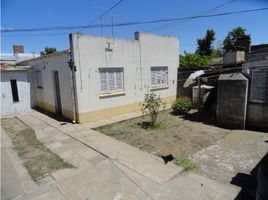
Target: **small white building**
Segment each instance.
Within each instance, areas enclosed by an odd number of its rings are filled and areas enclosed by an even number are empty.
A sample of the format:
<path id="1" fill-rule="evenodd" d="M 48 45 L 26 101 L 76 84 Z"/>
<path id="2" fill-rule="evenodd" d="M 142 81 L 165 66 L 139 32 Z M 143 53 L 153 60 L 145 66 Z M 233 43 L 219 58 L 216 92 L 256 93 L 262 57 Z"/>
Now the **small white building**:
<path id="1" fill-rule="evenodd" d="M 26 112 L 29 112 L 31 107 L 30 106 L 30 84 L 27 79 L 27 67 L 19 66 L 13 66 L 1 63 L 1 117 L 4 116 Z"/>
<path id="2" fill-rule="evenodd" d="M 140 110 L 145 94 L 149 92 L 154 92 L 159 95 L 166 103 L 171 103 L 176 99 L 178 58 L 179 53 L 178 48 L 178 39 L 175 37 L 162 36 L 137 32 L 134 40 L 110 38 L 78 34 L 76 33 L 70 34 L 70 51 L 65 51 L 35 58 L 21 63 L 33 66 L 32 89 L 36 93 L 32 95 L 32 106 L 35 105 L 48 111 L 61 114 L 65 117 L 80 123 L 87 121 L 93 121 Z"/>

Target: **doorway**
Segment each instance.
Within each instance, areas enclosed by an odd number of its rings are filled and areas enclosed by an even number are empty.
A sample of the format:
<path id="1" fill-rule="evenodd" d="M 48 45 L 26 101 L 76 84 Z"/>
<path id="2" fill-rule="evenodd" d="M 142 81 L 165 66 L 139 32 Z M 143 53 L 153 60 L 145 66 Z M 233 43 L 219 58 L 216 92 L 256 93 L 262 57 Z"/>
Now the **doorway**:
<path id="1" fill-rule="evenodd" d="M 61 99 L 60 92 L 60 87 L 59 78 L 58 71 L 53 71 L 54 86 L 54 90 L 55 106 L 55 110 L 57 115 L 61 115 L 62 113 Z"/>

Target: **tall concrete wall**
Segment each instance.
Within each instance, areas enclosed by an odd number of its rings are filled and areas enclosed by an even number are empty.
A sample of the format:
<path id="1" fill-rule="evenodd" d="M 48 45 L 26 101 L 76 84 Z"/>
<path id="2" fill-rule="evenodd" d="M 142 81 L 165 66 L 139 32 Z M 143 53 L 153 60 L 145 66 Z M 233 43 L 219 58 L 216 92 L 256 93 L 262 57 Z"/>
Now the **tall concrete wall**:
<path id="1" fill-rule="evenodd" d="M 168 87 L 153 91 L 168 101 L 175 100 L 176 96 L 178 59 L 178 39 L 173 37 L 166 37 L 149 34 L 137 33 L 135 40 L 117 39 L 76 34 L 71 34 L 72 42 L 73 58 L 77 71 L 75 72 L 78 106 L 79 120 L 80 122 L 93 120 L 110 117 L 114 115 L 135 111 L 140 109 L 141 103 L 144 99 L 144 94 L 151 91 L 151 67 L 168 66 Z M 100 92 L 100 77 L 99 70 L 102 68 L 112 68 L 117 67 L 123 68 L 124 90 L 119 94 L 113 94 L 103 97 Z M 107 51 L 108 47 L 111 50 Z"/>
<path id="2" fill-rule="evenodd" d="M 247 123 L 248 127 L 264 129 L 268 130 L 268 105 L 266 104 L 249 103 L 247 109 Z"/>
<path id="3" fill-rule="evenodd" d="M 228 128 L 235 129 L 245 129 L 246 113 L 247 102 L 248 92 L 248 79 L 241 73 L 232 73 L 228 74 L 221 74 L 218 80 L 217 103 L 217 123 L 221 126 Z"/>
<path id="4" fill-rule="evenodd" d="M 9 115 L 12 114 L 16 114 L 24 112 L 29 112 L 30 110 L 30 84 L 27 80 L 27 78 L 26 71 L 3 71 L 5 72 L 1 72 L 1 116 Z M 18 102 L 13 102 L 13 100 L 11 86 L 10 80 L 11 80 L 13 79 L 17 80 L 17 85 L 19 100 Z"/>

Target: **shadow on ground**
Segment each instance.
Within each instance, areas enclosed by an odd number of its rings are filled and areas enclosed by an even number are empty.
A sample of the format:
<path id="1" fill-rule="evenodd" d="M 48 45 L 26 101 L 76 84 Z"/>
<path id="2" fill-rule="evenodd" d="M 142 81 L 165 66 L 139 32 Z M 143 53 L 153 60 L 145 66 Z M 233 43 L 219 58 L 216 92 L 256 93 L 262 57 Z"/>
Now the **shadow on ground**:
<path id="1" fill-rule="evenodd" d="M 241 187 L 241 191 L 240 192 L 235 199 L 236 200 L 256 200 L 257 183 L 258 185 L 258 190 L 259 196 L 261 192 L 262 197 L 258 196 L 257 200 L 264 200 L 268 196 L 268 192 L 266 187 L 268 182 L 268 153 L 266 153 L 266 154 L 262 159 L 254 168 L 250 173 L 250 174 L 239 173 L 238 172 L 236 176 L 232 178 L 231 184 Z M 261 167 L 261 173 L 260 171 L 259 167 L 260 169 Z"/>
<path id="2" fill-rule="evenodd" d="M 198 111 L 193 113 L 183 115 L 182 118 L 189 121 L 199 122 L 209 125 L 216 125 L 216 113 L 212 111 L 206 110 L 200 110 L 202 111 Z"/>
<path id="3" fill-rule="evenodd" d="M 62 122 L 61 125 L 64 125 L 68 123 L 72 123 L 73 122 L 69 119 L 63 117 L 62 114 L 51 113 L 51 112 L 44 110 L 40 108 L 36 107 L 37 108 L 32 108 L 35 110 L 45 115 L 49 116 L 49 117 L 54 119 L 60 122 Z"/>

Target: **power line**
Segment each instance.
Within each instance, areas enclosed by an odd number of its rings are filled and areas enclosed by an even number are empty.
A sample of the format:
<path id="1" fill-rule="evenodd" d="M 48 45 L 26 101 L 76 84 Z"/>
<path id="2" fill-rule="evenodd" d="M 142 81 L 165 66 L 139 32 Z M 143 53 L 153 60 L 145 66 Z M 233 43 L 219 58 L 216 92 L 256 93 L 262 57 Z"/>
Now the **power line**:
<path id="1" fill-rule="evenodd" d="M 102 14 L 101 15 L 97 17 L 88 24 L 87 26 L 90 25 L 96 21 L 96 20 L 101 19 L 101 21 L 103 16 L 104 16 L 114 8 L 123 2 L 125 0 L 121 0 L 119 1 L 114 5 Z M 78 32 L 81 32 L 84 28 L 83 26 Z M 102 22 L 101 23 L 102 25 Z"/>
<path id="2" fill-rule="evenodd" d="M 51 33 L 37 34 L 30 34 L 16 35 L 2 35 L 2 37 L 14 37 L 23 36 L 21 37 L 26 36 L 46 36 L 50 35 L 51 36 L 56 35 L 54 36 L 59 35 L 67 35 L 70 33 L 68 32 L 65 32 L 61 33 Z"/>
<path id="3" fill-rule="evenodd" d="M 147 31 L 144 32 L 150 32 L 160 29 L 167 28 L 174 25 L 177 25 L 188 22 L 194 19 L 187 19 L 189 20 L 181 21 L 177 21 L 166 24 L 150 29 Z M 210 9 L 199 13 L 196 15 L 202 15 L 218 9 L 232 3 L 236 1 L 239 1 L 237 0 L 231 0 L 229 1 L 224 3 Z"/>
<path id="4" fill-rule="evenodd" d="M 156 19 L 154 20 L 138 21 L 127 22 L 114 24 L 113 25 L 118 27 L 121 26 L 129 26 L 145 24 L 151 24 L 163 22 L 176 21 L 181 21 L 191 19 L 207 18 L 214 17 L 232 15 L 253 12 L 268 10 L 268 6 L 263 8 L 253 9 L 248 10 L 244 10 L 229 12 L 219 13 L 207 15 L 199 15 L 187 17 L 176 18 Z M 36 28 L 32 28 L 26 29 L 28 28 L 12 29 L 8 29 L 2 30 L 0 31 L 4 33 L 15 32 L 31 32 L 44 31 L 63 30 L 69 30 L 81 28 L 86 29 L 99 28 L 101 24 L 94 24 L 94 25 L 74 26 L 54 27 Z M 104 27 L 112 27 L 112 25 L 112 24 L 105 24 L 101 26 Z"/>

